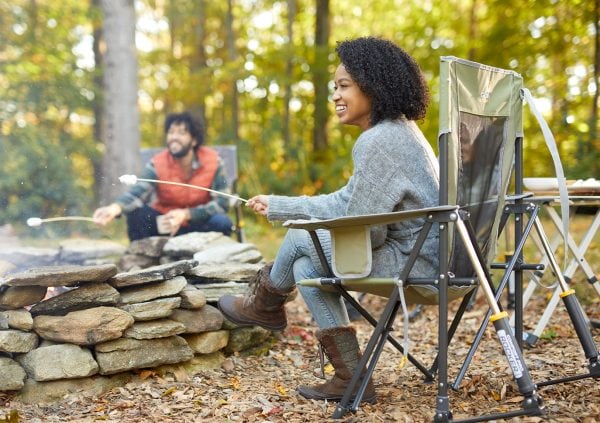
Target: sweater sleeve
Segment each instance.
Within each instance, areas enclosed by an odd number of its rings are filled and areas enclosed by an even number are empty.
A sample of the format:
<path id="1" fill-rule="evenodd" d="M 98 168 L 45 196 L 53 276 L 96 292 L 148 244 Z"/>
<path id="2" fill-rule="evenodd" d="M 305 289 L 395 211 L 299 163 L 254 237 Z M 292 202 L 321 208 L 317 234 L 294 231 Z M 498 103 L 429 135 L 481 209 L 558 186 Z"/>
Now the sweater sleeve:
<path id="1" fill-rule="evenodd" d="M 356 142 L 353 152 L 354 173 L 345 186 L 330 194 L 315 196 L 290 197 L 273 195 L 269 197 L 269 203 L 268 220 L 306 219 L 326 219 L 344 216 L 391 212 L 400 199 L 395 189 L 389 190 L 394 178 L 394 172 L 397 166 L 386 166 L 385 152 L 376 148 L 377 139 L 367 133 L 363 133 Z M 385 225 L 372 228 L 371 233 L 373 247 L 377 247 L 385 242 L 387 230 Z"/>

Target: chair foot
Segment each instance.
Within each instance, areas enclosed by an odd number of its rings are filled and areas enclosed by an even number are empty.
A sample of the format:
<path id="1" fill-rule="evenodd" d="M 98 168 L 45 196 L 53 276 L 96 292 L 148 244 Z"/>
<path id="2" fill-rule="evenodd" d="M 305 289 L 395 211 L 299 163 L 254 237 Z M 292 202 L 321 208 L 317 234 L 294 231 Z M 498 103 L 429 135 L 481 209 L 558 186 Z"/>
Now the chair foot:
<path id="1" fill-rule="evenodd" d="M 452 414 L 449 410 L 445 412 L 436 412 L 436 413 L 433 420 L 435 423 L 447 423 L 452 421 Z"/>

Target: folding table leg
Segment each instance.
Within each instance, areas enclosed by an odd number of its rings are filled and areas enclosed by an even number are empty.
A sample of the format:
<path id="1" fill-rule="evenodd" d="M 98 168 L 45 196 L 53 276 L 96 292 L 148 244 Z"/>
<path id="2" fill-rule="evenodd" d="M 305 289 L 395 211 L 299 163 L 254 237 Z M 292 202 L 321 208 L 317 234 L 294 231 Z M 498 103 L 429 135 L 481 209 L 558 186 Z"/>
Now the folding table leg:
<path id="1" fill-rule="evenodd" d="M 584 271 L 589 283 L 593 285 L 599 295 L 600 295 L 600 283 L 589 263 L 585 258 L 584 255 L 593 240 L 595 235 L 600 227 L 600 208 L 596 213 L 594 218 L 587 230 L 579 246 L 575 242 L 570 234 L 567 235 L 568 246 L 579 266 Z M 554 224 L 562 235 L 562 229 L 559 218 L 555 210 L 548 206 L 548 213 Z"/>
<path id="2" fill-rule="evenodd" d="M 573 257 L 564 273 L 565 282 L 570 282 L 570 280 L 578 268 L 581 268 L 590 284 L 595 287 L 600 287 L 600 283 L 591 267 L 583 255 L 589 247 L 600 225 L 600 212 L 598 212 L 579 245 L 578 246 L 569 233 L 567 241 L 569 249 L 573 255 Z M 550 319 L 560 299 L 561 287 L 557 286 L 540 319 L 532 333 L 527 334 L 526 342 L 533 347 L 542 334 Z M 562 229 L 560 226 L 560 220 L 553 209 L 549 214 L 553 222 L 559 231 L 559 235 L 562 236 Z M 549 245 L 550 251 L 554 251 L 554 245 L 551 241 Z M 548 260 L 548 256 L 546 254 L 543 259 Z M 586 316 L 586 325 L 590 323 Z M 539 227 L 542 227 L 540 223 Z"/>
<path id="3" fill-rule="evenodd" d="M 592 337 L 585 315 L 574 293 L 574 290 L 570 289 L 561 273 L 561 270 L 552 252 L 541 223 L 537 218 L 534 222 L 536 229 L 544 247 L 545 252 L 549 258 L 551 266 L 557 278 L 561 292 L 560 296 L 564 303 L 588 362 L 589 373 L 584 375 L 573 377 L 542 382 L 537 386 L 543 386 L 590 377 L 600 377 L 600 355 Z"/>

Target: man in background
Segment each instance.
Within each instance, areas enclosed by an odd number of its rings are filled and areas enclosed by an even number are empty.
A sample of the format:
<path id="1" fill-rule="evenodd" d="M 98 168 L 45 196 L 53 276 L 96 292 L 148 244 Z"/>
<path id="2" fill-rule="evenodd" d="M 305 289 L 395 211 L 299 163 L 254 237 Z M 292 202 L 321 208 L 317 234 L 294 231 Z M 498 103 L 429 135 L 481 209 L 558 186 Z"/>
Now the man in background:
<path id="1" fill-rule="evenodd" d="M 202 232 L 217 231 L 229 236 L 232 230 L 232 222 L 226 214 L 229 207 L 229 199 L 204 190 L 167 184 L 139 181 L 125 193 L 120 196 L 110 205 L 98 208 L 93 215 L 94 221 L 104 226 L 122 214 L 126 214 L 128 236 L 131 241 L 164 234 L 177 235 L 192 232 Z M 166 148 L 154 156 L 146 165 L 140 178 L 181 183 L 203 187 L 222 192 L 229 192 L 222 161 L 215 150 L 203 145 L 204 139 L 201 125 L 188 112 L 167 115 L 164 126 Z"/>

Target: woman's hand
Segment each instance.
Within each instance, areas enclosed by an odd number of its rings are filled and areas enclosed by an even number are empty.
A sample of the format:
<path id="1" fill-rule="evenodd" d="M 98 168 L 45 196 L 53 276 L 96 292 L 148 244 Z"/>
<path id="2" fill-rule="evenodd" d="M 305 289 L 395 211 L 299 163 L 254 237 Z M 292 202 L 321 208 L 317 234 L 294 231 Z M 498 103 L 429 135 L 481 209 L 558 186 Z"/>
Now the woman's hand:
<path id="1" fill-rule="evenodd" d="M 257 213 L 264 216 L 267 216 L 268 212 L 269 201 L 268 200 L 268 196 L 264 195 L 258 195 L 249 199 L 246 205 L 251 208 Z"/>

